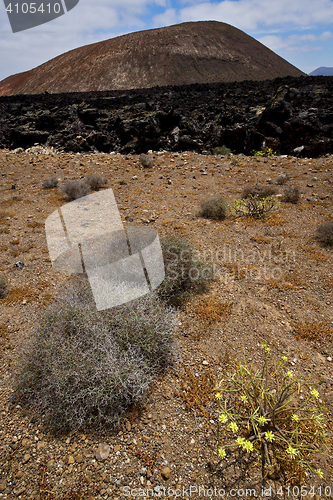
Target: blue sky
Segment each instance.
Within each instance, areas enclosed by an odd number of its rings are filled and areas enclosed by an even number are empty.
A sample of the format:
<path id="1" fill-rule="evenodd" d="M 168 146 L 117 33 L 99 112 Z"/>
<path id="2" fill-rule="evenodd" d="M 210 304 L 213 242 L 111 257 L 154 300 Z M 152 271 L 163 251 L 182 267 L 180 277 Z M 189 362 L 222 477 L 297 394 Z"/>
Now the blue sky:
<path id="1" fill-rule="evenodd" d="M 12 33 L 3 2 L 0 0 L 0 80 L 13 74 L 29 70 L 58 55 L 80 46 L 96 42 L 127 33 L 175 24 L 187 21 L 216 20 L 230 24 L 242 30 L 262 43 L 306 73 L 308 73 L 321 66 L 333 67 L 333 0 L 226 0 L 220 1 L 182 0 L 178 2 L 171 0 L 81 0 L 76 7 L 64 15 L 46 24 L 17 33 Z M 38 4 L 43 0 L 37 0 Z"/>

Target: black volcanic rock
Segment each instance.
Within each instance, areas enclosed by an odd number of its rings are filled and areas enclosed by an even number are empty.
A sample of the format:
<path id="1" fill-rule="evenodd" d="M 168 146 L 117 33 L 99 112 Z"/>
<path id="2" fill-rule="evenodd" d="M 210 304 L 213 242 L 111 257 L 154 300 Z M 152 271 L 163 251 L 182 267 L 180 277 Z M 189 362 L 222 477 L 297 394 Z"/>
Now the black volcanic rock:
<path id="1" fill-rule="evenodd" d="M 225 145 L 235 153 L 251 154 L 253 150 L 260 150 L 268 146 L 282 154 L 296 154 L 304 156 L 319 156 L 333 151 L 333 79 L 329 77 L 287 78 L 255 82 L 250 81 L 201 85 L 161 87 L 128 91 L 29 95 L 0 97 L 0 147 L 14 149 L 19 147 L 28 148 L 38 143 L 65 151 L 84 152 L 91 151 L 145 154 L 150 149 L 155 150 L 211 152 L 214 147 Z"/>
<path id="2" fill-rule="evenodd" d="M 121 89 L 150 88 L 155 86 L 186 85 L 197 83 L 229 82 L 236 81 L 273 79 L 279 77 L 304 75 L 305 74 L 259 42 L 242 31 L 227 24 L 214 21 L 186 22 L 185 23 L 167 27 L 132 33 L 75 49 L 59 56 L 29 71 L 11 76 L 0 82 L 0 95 L 7 95 L 76 92 L 100 91 Z"/>

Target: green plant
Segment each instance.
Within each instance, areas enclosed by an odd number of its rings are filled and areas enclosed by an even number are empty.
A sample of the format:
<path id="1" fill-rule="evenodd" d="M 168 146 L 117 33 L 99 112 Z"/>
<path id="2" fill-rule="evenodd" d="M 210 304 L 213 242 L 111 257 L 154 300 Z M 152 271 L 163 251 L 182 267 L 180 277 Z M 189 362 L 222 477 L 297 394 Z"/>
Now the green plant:
<path id="1" fill-rule="evenodd" d="M 231 150 L 224 145 L 222 146 L 216 147 L 212 149 L 212 154 L 215 155 L 227 155 L 231 153 Z"/>
<path id="2" fill-rule="evenodd" d="M 71 201 L 82 197 L 87 195 L 88 194 L 90 190 L 90 186 L 85 183 L 79 181 L 71 180 L 67 180 L 63 186 L 61 186 L 61 190 L 64 196 L 67 200 L 67 201 Z"/>
<path id="3" fill-rule="evenodd" d="M 299 200 L 300 196 L 300 191 L 298 187 L 294 186 L 288 186 L 284 191 L 283 197 L 282 200 L 283 201 L 287 203 L 292 203 L 296 205 Z"/>
<path id="4" fill-rule="evenodd" d="M 201 206 L 200 215 L 205 218 L 209 218 L 219 220 L 224 220 L 226 216 L 227 212 L 227 204 L 224 198 L 220 197 L 218 198 L 214 198 L 210 200 L 203 202 Z"/>
<path id="5" fill-rule="evenodd" d="M 270 197 L 265 198 L 261 198 L 257 196 L 250 196 L 245 199 L 239 199 L 234 201 L 233 205 L 228 207 L 235 216 L 249 216 L 258 219 L 262 219 L 266 217 L 273 211 L 277 210 L 279 207 L 279 202 L 274 199 Z"/>
<path id="6" fill-rule="evenodd" d="M 325 431 L 326 423 L 323 413 L 324 408 L 319 399 L 319 393 L 310 382 L 311 373 L 305 381 L 298 377 L 294 377 L 294 373 L 286 368 L 287 358 L 279 356 L 277 361 L 273 359 L 268 346 L 264 342 L 264 361 L 261 368 L 255 368 L 253 362 L 249 365 L 245 359 L 241 362 L 234 362 L 234 372 L 226 374 L 216 387 L 216 396 L 221 410 L 219 418 L 222 428 L 219 438 L 220 445 L 218 451 L 221 459 L 226 458 L 231 451 L 235 456 L 235 461 L 239 461 L 248 456 L 256 457 L 256 461 L 261 461 L 262 478 L 284 475 L 286 480 L 295 480 L 295 475 L 301 483 L 306 476 L 306 470 L 316 474 L 323 479 L 323 475 L 320 469 L 315 470 L 309 461 L 314 453 L 320 453 L 322 444 L 327 448 L 328 436 Z"/>
<path id="7" fill-rule="evenodd" d="M 167 303 L 177 306 L 181 305 L 189 298 L 192 293 L 203 293 L 208 290 L 208 285 L 213 279 L 213 270 L 211 266 L 200 260 L 196 254 L 196 252 L 190 242 L 179 238 L 171 237 L 167 237 L 161 240 L 165 271 L 165 277 L 158 289 L 158 294 L 161 299 Z"/>
<path id="8" fill-rule="evenodd" d="M 271 148 L 268 147 L 263 150 L 255 151 L 253 151 L 253 155 L 257 157 L 261 157 L 274 156 L 276 155 L 276 151 L 275 153 L 272 148 Z"/>
<path id="9" fill-rule="evenodd" d="M 98 174 L 92 174 L 87 176 L 85 183 L 86 182 L 90 188 L 90 189 L 96 191 L 100 189 L 106 185 L 107 181 L 107 179 L 106 178 L 101 176 Z"/>
<path id="10" fill-rule="evenodd" d="M 97 311 L 87 278 L 75 277 L 71 282 L 60 289 L 54 302 L 50 304 L 36 321 L 37 326 L 19 362 L 15 378 L 14 388 L 16 399 L 24 404 L 34 408 L 39 416 L 44 415 L 52 431 L 56 433 L 82 427 L 91 424 L 102 425 L 118 423 L 128 405 L 140 403 L 146 396 L 154 376 L 171 362 L 175 354 L 173 335 L 176 322 L 175 312 L 171 308 L 166 309 L 154 294 L 148 294 L 130 302 L 104 311 Z"/>
<path id="11" fill-rule="evenodd" d="M 333 220 L 326 222 L 318 226 L 316 232 L 316 237 L 319 242 L 324 246 L 333 246 Z"/>
<path id="12" fill-rule="evenodd" d="M 242 197 L 243 199 L 251 197 L 265 198 L 275 194 L 276 192 L 274 188 L 269 186 L 264 186 L 260 184 L 256 184 L 254 185 L 250 185 L 246 186 L 243 190 Z"/>
<path id="13" fill-rule="evenodd" d="M 50 179 L 45 179 L 42 184 L 42 188 L 46 189 L 50 189 L 55 188 L 58 186 L 58 179 L 52 178 L 48 178 Z"/>

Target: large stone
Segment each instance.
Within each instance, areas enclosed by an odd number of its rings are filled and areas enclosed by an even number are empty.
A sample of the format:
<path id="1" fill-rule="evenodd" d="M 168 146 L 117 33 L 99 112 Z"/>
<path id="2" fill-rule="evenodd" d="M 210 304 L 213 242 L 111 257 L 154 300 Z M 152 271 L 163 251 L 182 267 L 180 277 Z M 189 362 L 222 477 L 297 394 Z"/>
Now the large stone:
<path id="1" fill-rule="evenodd" d="M 110 446 L 106 444 L 102 443 L 101 445 L 100 443 L 95 453 L 95 456 L 98 461 L 103 461 L 107 459 L 109 457 L 110 453 Z"/>

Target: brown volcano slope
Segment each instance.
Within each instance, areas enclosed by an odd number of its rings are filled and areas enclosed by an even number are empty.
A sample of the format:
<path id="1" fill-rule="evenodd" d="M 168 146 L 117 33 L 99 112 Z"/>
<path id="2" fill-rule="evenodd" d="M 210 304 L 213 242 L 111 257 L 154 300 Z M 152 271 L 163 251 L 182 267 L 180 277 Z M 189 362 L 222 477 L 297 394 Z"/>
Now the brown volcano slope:
<path id="1" fill-rule="evenodd" d="M 238 29 L 227 24 L 214 21 L 186 22 L 185 23 L 168 27 L 132 33 L 75 49 L 59 56 L 30 71 L 11 76 L 0 82 L 0 95 L 52 93 L 112 90 L 188 84 L 272 79 L 287 76 L 303 76 L 302 72 L 256 40 Z"/>

